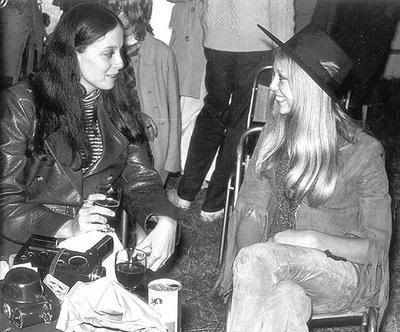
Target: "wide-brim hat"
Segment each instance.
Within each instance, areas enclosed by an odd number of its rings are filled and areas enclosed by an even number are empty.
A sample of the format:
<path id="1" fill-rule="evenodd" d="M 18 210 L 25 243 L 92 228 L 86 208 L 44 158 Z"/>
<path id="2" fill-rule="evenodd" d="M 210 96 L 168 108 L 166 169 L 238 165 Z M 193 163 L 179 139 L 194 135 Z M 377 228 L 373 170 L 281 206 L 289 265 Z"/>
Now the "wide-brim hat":
<path id="1" fill-rule="evenodd" d="M 309 24 L 284 43 L 270 32 L 260 25 L 257 26 L 294 60 L 321 88 L 337 103 L 344 109 L 346 109 L 336 93 L 336 92 L 353 66 L 353 62 L 339 45 L 329 36 L 327 32 L 317 25 Z M 325 62 L 331 62 L 337 65 L 339 69 L 331 74 L 321 65 Z"/>

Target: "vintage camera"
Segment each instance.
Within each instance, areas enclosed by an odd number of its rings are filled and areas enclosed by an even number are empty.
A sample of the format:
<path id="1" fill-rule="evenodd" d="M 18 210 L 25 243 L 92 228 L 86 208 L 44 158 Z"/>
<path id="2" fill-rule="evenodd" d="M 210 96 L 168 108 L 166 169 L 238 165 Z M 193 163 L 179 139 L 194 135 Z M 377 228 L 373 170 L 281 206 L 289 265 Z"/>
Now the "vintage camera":
<path id="1" fill-rule="evenodd" d="M 42 323 L 49 323 L 59 316 L 60 308 L 60 301 L 48 287 L 42 282 L 38 273 L 31 269 L 24 267 L 17 267 L 12 269 L 6 274 L 1 292 L 2 309 L 5 316 L 15 325 L 20 328 Z"/>
<path id="2" fill-rule="evenodd" d="M 50 274 L 71 288 L 77 281 L 87 282 L 95 280 L 105 276 L 106 270 L 101 264 L 104 259 L 112 253 L 113 249 L 113 238 L 109 235 L 105 236 L 91 248 L 84 253 L 60 248 L 56 248 L 60 240 L 56 238 L 33 234 L 18 252 L 14 260 L 14 264 L 31 263 L 32 267 L 37 267 L 42 280 L 48 274 Z"/>

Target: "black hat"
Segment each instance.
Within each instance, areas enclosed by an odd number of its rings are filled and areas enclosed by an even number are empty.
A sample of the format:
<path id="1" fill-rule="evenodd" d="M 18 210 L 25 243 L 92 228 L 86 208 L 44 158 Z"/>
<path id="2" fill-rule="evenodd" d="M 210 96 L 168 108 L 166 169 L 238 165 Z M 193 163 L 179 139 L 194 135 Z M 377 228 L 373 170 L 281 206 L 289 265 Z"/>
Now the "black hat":
<path id="1" fill-rule="evenodd" d="M 291 57 L 334 101 L 344 108 L 341 102 L 338 98 L 335 92 L 342 83 L 353 66 L 352 61 L 337 43 L 320 27 L 316 25 L 310 24 L 297 33 L 285 43 L 281 41 L 270 32 L 258 24 L 259 28 Z M 320 64 L 324 62 L 334 62 L 340 69 L 331 74 Z"/>

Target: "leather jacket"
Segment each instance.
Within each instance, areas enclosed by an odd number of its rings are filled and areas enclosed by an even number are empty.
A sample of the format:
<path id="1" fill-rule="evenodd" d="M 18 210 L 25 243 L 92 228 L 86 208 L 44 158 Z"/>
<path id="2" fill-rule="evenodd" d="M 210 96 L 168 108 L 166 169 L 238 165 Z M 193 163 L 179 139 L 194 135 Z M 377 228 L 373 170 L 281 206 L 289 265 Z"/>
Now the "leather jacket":
<path id="1" fill-rule="evenodd" d="M 32 233 L 53 236 L 66 221 L 73 218 L 88 195 L 95 192 L 96 185 L 100 183 L 109 183 L 123 188 L 122 207 L 127 211 L 129 219 L 139 223 L 143 228 L 147 218 L 154 214 L 169 216 L 175 219 L 175 209 L 168 201 L 159 176 L 152 166 L 147 144 L 132 144 L 119 132 L 108 117 L 100 100 L 98 104 L 98 120 L 103 139 L 103 156 L 83 174 L 81 170 L 66 166 L 62 162 L 63 158 L 72 152 L 62 131 L 56 131 L 46 139 L 45 143 L 53 158 L 53 162 L 40 159 L 30 153 L 29 147 L 32 143 L 36 125 L 35 108 L 31 89 L 26 82 L 22 82 L 2 92 L 0 100 L 1 117 L 0 122 L 0 165 L 1 169 L 0 196 L 0 255 L 9 254 L 18 250 L 18 246 L 7 240 L 6 237 L 24 243 Z"/>

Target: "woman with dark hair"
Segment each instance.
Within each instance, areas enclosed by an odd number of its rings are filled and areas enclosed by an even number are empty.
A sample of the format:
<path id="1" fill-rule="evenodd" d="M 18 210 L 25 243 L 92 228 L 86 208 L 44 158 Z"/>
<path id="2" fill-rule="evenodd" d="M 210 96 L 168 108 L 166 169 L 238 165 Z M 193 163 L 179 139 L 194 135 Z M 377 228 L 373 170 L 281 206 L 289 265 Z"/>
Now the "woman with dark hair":
<path id="1" fill-rule="evenodd" d="M 123 189 L 122 205 L 131 221 L 140 224 L 148 234 L 138 247 L 150 247 L 149 267 L 156 271 L 173 254 L 178 231 L 173 208 L 168 202 L 158 174 L 151 165 L 146 137 L 139 115 L 140 104 L 133 90 L 128 93 L 120 73 L 124 63 L 121 55 L 124 40 L 122 23 L 111 11 L 97 4 L 82 4 L 74 7 L 64 14 L 53 33 L 37 75 L 6 90 L 1 94 L 0 153 L 1 176 L 0 185 L 0 211 L 2 218 L 0 224 L 0 251 L 1 255 L 13 253 L 33 233 L 65 238 L 96 230 L 108 230 L 107 217 L 116 215 L 112 210 L 94 204 L 95 199 L 104 199 L 104 195 L 96 193 L 96 185 L 104 183 Z"/>
<path id="2" fill-rule="evenodd" d="M 270 119 L 262 131 L 253 157 L 249 163 L 236 207 L 229 224 L 228 243 L 224 268 L 219 279 L 220 293 L 226 296 L 233 290 L 227 331 L 308 331 L 307 323 L 312 313 L 332 313 L 372 306 L 376 308 L 381 319 L 388 301 L 389 274 L 388 269 L 388 254 L 391 236 L 391 222 L 390 199 L 382 145 L 376 139 L 365 133 L 359 125 L 347 115 L 340 99 L 335 93 L 352 67 L 352 62 L 338 44 L 318 26 L 308 25 L 284 44 L 267 29 L 261 28 L 279 46 L 274 59 L 274 74 L 270 88 L 275 97 L 274 108 Z"/>

